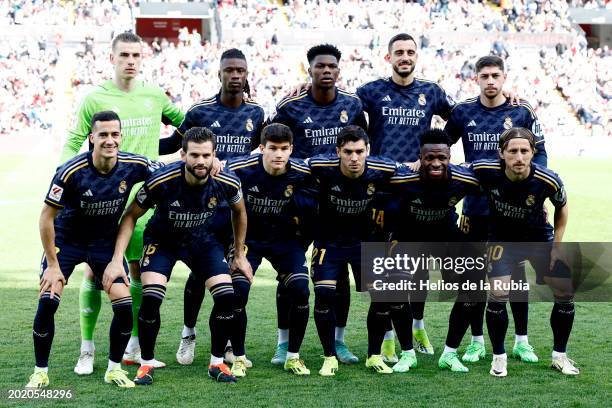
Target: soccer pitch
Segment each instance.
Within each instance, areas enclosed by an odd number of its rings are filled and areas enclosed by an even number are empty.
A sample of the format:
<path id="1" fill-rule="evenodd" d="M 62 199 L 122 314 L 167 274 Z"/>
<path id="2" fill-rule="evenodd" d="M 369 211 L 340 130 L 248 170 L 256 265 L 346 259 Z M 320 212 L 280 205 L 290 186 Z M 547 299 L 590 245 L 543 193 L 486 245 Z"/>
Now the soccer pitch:
<path id="1" fill-rule="evenodd" d="M 579 303 L 568 352 L 582 370 L 578 377 L 566 377 L 549 368 L 552 337 L 549 322 L 551 304 L 531 304 L 530 309 L 529 337 L 540 359 L 539 363 L 530 365 L 509 360 L 507 379 L 489 376 L 490 346 L 487 338 L 487 359 L 469 366 L 471 372 L 463 374 L 437 369 L 437 361 L 445 339 L 450 303 L 428 303 L 425 314 L 426 325 L 436 352 L 435 356 L 418 355 L 418 368 L 404 374 L 376 375 L 363 366 L 367 347 L 366 321 L 367 300 L 353 291 L 346 342 L 362 361 L 356 366 L 341 366 L 335 378 L 324 378 L 316 375 L 321 363 L 321 350 L 312 316 L 300 355 L 313 374 L 306 378 L 294 377 L 269 363 L 276 343 L 275 282 L 272 270 L 264 266 L 257 272 L 248 307 L 247 355 L 255 365 L 236 386 L 215 383 L 207 377 L 209 350 L 208 316 L 212 300 L 207 294 L 199 319 L 196 358 L 192 366 L 180 366 L 175 360 L 182 324 L 183 289 L 188 270 L 181 264 L 175 269 L 161 310 L 162 324 L 156 347 L 156 357 L 169 365 L 156 373 L 154 386 L 123 390 L 104 383 L 103 376 L 107 362 L 109 326 L 112 312 L 108 300 L 103 306 L 95 336 L 96 354 L 94 373 L 89 376 L 78 376 L 72 371 L 78 357 L 80 341 L 78 306 L 78 290 L 82 275 L 82 267 L 76 270 L 63 294 L 60 308 L 55 318 L 56 332 L 49 367 L 50 389 L 72 389 L 73 398 L 69 400 L 15 402 L 7 399 L 9 389 L 22 389 L 32 371 L 34 362 L 31 328 L 37 304 L 38 268 L 42 250 L 38 234 L 38 220 L 43 198 L 56 162 L 53 157 L 0 155 L 0 208 L 1 212 L 0 253 L 0 406 L 22 405 L 87 406 L 212 406 L 384 406 L 562 406 L 581 407 L 609 406 L 612 399 L 612 377 L 606 363 L 612 358 L 609 341 L 612 337 L 612 303 Z M 568 191 L 570 215 L 565 241 L 612 241 L 609 211 L 612 206 L 612 161 L 603 159 L 550 159 L 550 167 L 559 173 Z M 511 320 L 506 345 L 512 347 L 513 324 Z M 136 369 L 128 368 L 132 377 Z"/>

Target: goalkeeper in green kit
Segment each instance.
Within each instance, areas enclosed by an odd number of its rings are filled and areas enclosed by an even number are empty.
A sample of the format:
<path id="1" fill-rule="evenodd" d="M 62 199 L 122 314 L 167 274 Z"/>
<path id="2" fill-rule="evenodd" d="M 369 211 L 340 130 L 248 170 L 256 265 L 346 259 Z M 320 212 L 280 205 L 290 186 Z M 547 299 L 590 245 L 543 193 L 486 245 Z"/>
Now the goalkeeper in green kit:
<path id="1" fill-rule="evenodd" d="M 121 119 L 122 141 L 120 147 L 121 151 L 143 155 L 154 160 L 158 158 L 160 130 L 160 121 L 178 127 L 184 119 L 184 115 L 178 107 L 174 106 L 161 88 L 147 84 L 137 79 L 142 61 L 142 41 L 140 37 L 130 32 L 123 32 L 113 39 L 110 60 L 114 68 L 114 78 L 99 85 L 85 97 L 78 111 L 76 122 L 63 149 L 61 160 L 63 162 L 76 155 L 91 131 L 91 118 L 97 111 L 114 110 Z M 93 335 L 101 303 L 101 283 L 94 280 L 94 275 L 90 268 L 86 267 L 85 275 L 80 288 L 80 320 L 82 341 L 80 357 L 74 369 L 75 373 L 85 375 L 93 373 L 94 350 Z M 130 291 L 132 295 L 134 323 L 131 337 L 123 358 L 124 364 L 140 364 L 140 348 L 138 340 L 137 316 L 142 299 L 142 286 L 140 280 L 139 262 L 142 253 L 144 228 L 152 211 L 139 219 L 126 253 L 131 277 Z M 155 368 L 165 367 L 164 363 L 156 361 Z M 137 184 L 132 191 L 132 197 L 141 186 Z"/>

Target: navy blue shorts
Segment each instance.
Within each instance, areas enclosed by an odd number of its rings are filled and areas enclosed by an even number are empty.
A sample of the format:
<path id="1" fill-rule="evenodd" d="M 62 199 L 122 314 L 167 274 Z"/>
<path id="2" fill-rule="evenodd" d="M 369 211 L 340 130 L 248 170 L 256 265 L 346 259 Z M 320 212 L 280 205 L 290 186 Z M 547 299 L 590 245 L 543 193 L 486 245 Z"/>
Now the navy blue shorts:
<path id="1" fill-rule="evenodd" d="M 265 257 L 268 260 L 276 271 L 278 275 L 277 280 L 281 280 L 289 274 L 303 274 L 308 275 L 307 260 L 306 262 L 305 251 L 302 244 L 296 240 L 290 240 L 282 242 L 261 244 L 260 243 L 250 242 L 246 245 L 246 256 L 253 269 L 254 274 Z"/>
<path id="2" fill-rule="evenodd" d="M 84 263 L 88 264 L 93 271 L 95 284 L 98 289 L 102 289 L 102 279 L 104 271 L 112 259 L 114 251 L 114 242 L 110 245 L 88 244 L 81 244 L 69 243 L 56 238 L 55 247 L 60 269 L 64 276 L 66 283 L 77 265 Z M 47 259 L 43 253 L 41 264 L 40 275 L 41 279 L 44 271 L 47 267 Z M 127 276 L 129 276 L 128 271 L 128 265 L 124 258 L 124 269 Z M 123 283 L 123 278 L 117 278 L 113 283 Z"/>
<path id="3" fill-rule="evenodd" d="M 325 242 L 315 241 L 313 246 L 311 264 L 311 277 L 314 283 L 324 280 L 331 280 L 338 281 L 339 277 L 346 270 L 346 266 L 350 265 L 356 285 L 357 291 L 366 291 L 368 288 L 362 288 L 361 271 L 361 244 L 355 245 L 348 247 L 339 247 Z"/>
<path id="4" fill-rule="evenodd" d="M 465 236 L 465 242 L 486 242 L 488 238 L 488 231 L 490 219 L 488 215 L 469 215 L 462 214 L 459 223 L 459 228 Z"/>
<path id="5" fill-rule="evenodd" d="M 508 244 L 500 243 L 492 243 L 487 246 L 488 268 L 488 276 L 492 277 L 511 276 L 525 268 L 519 268 L 519 264 L 529 261 L 536 273 L 536 284 L 544 284 L 544 277 L 565 278 L 571 278 L 571 270 L 561 262 L 556 262 L 552 269 L 550 267 L 552 242 L 524 243 L 513 242 Z"/>
<path id="6" fill-rule="evenodd" d="M 140 264 L 141 273 L 150 272 L 156 272 L 165 276 L 169 281 L 171 276 L 172 270 L 177 261 L 181 261 L 185 263 L 197 279 L 205 281 L 214 276 L 224 274 L 229 274 L 229 266 L 224 256 L 224 249 L 222 244 L 215 240 L 208 240 L 190 244 L 192 245 L 179 247 L 166 243 L 159 243 L 152 239 L 145 236 L 143 254 Z"/>

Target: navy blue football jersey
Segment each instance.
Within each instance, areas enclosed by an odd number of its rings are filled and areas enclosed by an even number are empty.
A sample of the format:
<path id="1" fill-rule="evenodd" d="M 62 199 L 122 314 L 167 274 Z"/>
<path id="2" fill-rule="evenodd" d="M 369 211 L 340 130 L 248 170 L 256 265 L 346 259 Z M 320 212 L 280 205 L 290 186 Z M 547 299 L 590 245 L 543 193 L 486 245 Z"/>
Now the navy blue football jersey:
<path id="1" fill-rule="evenodd" d="M 390 183 L 393 187 L 393 191 L 400 196 L 399 236 L 413 235 L 418 231 L 419 236 L 425 231 L 430 231 L 434 234 L 439 234 L 451 228 L 456 228 L 457 213 L 455 207 L 466 195 L 479 193 L 480 186 L 472 171 L 466 168 L 452 164 L 448 168 L 448 178 L 443 181 L 423 181 L 419 172 L 414 172 L 409 169 L 402 169 L 397 175 L 391 178 Z"/>
<path id="2" fill-rule="evenodd" d="M 506 177 L 501 160 L 488 161 L 482 160 L 472 163 L 473 171 L 488 199 L 490 214 L 490 239 L 494 241 L 546 241 L 551 239 L 552 227 L 547 221 L 544 211 L 544 201 L 548 198 L 556 208 L 564 206 L 568 200 L 561 180 L 557 174 L 547 168 L 534 163 L 531 164 L 531 172 L 527 178 L 519 182 L 512 182 Z"/>
<path id="3" fill-rule="evenodd" d="M 412 162 L 418 160 L 420 139 L 421 134 L 430 128 L 432 119 L 435 114 L 447 120 L 454 102 L 437 83 L 421 79 L 415 79 L 411 84 L 404 86 L 394 83 L 391 78 L 374 80 L 357 89 L 357 94 L 362 101 L 364 109 L 368 114 L 369 124 L 368 133 L 370 137 L 372 155 L 388 157 L 398 162 Z"/>
<path id="4" fill-rule="evenodd" d="M 339 157 L 328 156 L 317 156 L 308 161 L 312 174 L 317 184 L 319 208 L 318 225 L 314 228 L 315 234 L 315 239 L 340 246 L 352 246 L 368 240 L 372 235 L 374 227 L 370 212 L 370 205 L 376 192 L 388 189 L 391 177 L 395 175 L 397 167 L 396 163 L 386 159 L 370 157 L 367 158 L 365 171 L 361 176 L 355 179 L 348 178 L 341 173 Z"/>
<path id="5" fill-rule="evenodd" d="M 453 143 L 461 139 L 463 146 L 466 161 L 471 163 L 477 160 L 498 160 L 498 146 L 499 138 L 504 131 L 513 127 L 523 127 L 531 130 L 536 138 L 536 151 L 533 161 L 542 166 L 547 167 L 547 157 L 542 129 L 536 114 L 527 102 L 521 100 L 519 105 L 511 105 L 508 99 L 504 104 L 494 108 L 485 107 L 478 96 L 457 104 L 453 109 L 445 128 Z M 462 214 L 471 215 L 488 215 L 488 208 L 486 196 L 475 197 L 467 196 L 464 202 Z"/>
<path id="6" fill-rule="evenodd" d="M 220 100 L 220 95 L 218 94 L 211 98 L 203 100 L 195 104 L 188 110 L 182 123 L 174 132 L 181 136 L 191 127 L 207 127 L 216 135 L 216 156 L 221 160 L 242 156 L 249 153 L 260 144 L 260 135 L 264 120 L 264 111 L 258 104 L 244 101 L 238 108 L 231 108 L 223 105 Z"/>
<path id="7" fill-rule="evenodd" d="M 335 154 L 337 134 L 347 125 L 357 125 L 366 130 L 367 125 L 361 101 L 355 94 L 349 93 L 336 87 L 336 97 L 332 103 L 327 105 L 320 105 L 312 97 L 310 91 L 303 91 L 298 96 L 285 98 L 277 106 L 276 113 L 271 122 L 286 124 L 291 128 L 294 138 L 294 146 L 292 156 L 299 159 L 304 159 L 322 154 Z"/>
<path id="8" fill-rule="evenodd" d="M 296 225 L 293 220 L 292 205 L 294 194 L 304 187 L 310 187 L 312 179 L 310 170 L 306 164 L 296 159 L 290 159 L 287 166 L 287 170 L 283 175 L 273 176 L 265 171 L 263 164 L 263 155 L 257 154 L 232 160 L 227 166 L 241 181 L 248 216 L 247 243 L 254 242 L 262 244 L 296 239 Z"/>
<path id="9" fill-rule="evenodd" d="M 154 213 L 147 225 L 144 233 L 146 237 L 176 246 L 187 246 L 195 239 L 212 239 L 212 234 L 208 229 L 220 203 L 227 201 L 230 205 L 237 203 L 242 199 L 240 180 L 232 174 L 222 172 L 213 177 L 209 177 L 203 185 L 192 186 L 187 183 L 185 177 L 185 163 L 180 161 L 171 164 L 156 172 L 147 180 L 136 196 L 136 203 L 142 208 L 147 209 L 155 207 Z"/>
<path id="10" fill-rule="evenodd" d="M 134 185 L 147 179 L 157 168 L 161 167 L 160 163 L 150 161 L 146 157 L 129 153 L 119 152 L 117 162 L 114 168 L 107 174 L 100 173 L 95 167 L 92 160 L 92 151 L 78 155 L 59 167 L 52 181 L 44 202 L 55 208 L 62 210 L 54 221 L 56 237 L 66 241 L 78 243 L 88 243 L 106 241 L 112 245 L 118 232 L 118 222 L 123 213 L 131 190 Z"/>

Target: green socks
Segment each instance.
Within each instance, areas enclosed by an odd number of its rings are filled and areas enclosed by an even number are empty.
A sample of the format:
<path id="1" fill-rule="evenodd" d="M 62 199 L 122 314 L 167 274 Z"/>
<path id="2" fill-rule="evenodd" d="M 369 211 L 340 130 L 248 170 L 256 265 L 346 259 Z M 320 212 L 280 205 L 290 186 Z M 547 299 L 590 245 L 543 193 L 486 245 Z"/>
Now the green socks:
<path id="1" fill-rule="evenodd" d="M 97 320 L 101 307 L 101 290 L 97 290 L 94 280 L 86 278 L 83 278 L 81 283 L 79 295 L 80 317 L 81 336 L 83 340 L 92 341 Z"/>

